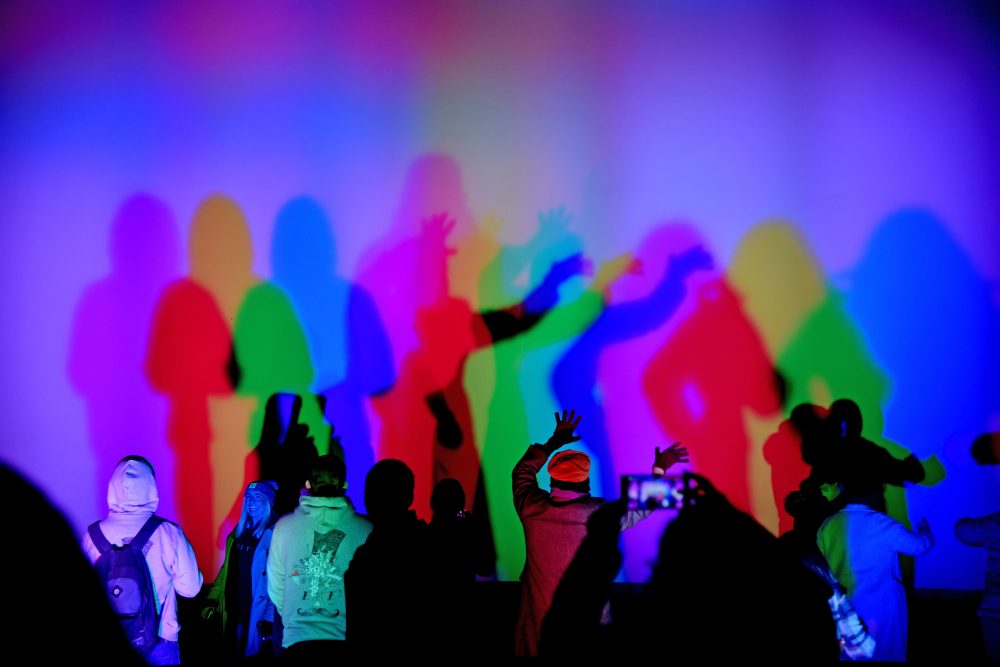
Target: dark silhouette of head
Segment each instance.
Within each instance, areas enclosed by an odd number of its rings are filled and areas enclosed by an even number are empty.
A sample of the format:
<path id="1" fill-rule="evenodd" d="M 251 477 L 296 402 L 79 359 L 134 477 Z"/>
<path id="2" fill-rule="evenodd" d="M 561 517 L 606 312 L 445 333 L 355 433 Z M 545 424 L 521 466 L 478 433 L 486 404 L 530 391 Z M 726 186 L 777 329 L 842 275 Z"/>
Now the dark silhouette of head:
<path id="1" fill-rule="evenodd" d="M 455 517 L 465 509 L 466 496 L 459 481 L 452 478 L 446 478 L 441 480 L 436 484 L 432 493 L 430 502 L 434 520 L 447 520 Z"/>
<path id="2" fill-rule="evenodd" d="M 843 485 L 838 501 L 844 504 L 861 504 L 880 512 L 886 513 L 887 509 L 883 484 L 874 479 L 860 478 Z"/>
<path id="3" fill-rule="evenodd" d="M 861 435 L 863 423 L 859 406 L 852 399 L 838 399 L 831 404 L 829 420 L 833 426 L 835 435 L 842 438 L 857 437 Z"/>
<path id="4" fill-rule="evenodd" d="M 976 462 L 981 465 L 994 465 L 998 463 L 998 453 L 1000 453 L 1000 433 L 984 433 L 975 438 L 971 446 L 971 455 Z"/>
<path id="5" fill-rule="evenodd" d="M 381 522 L 405 515 L 413 502 L 414 492 L 414 477 L 412 471 L 404 462 L 394 459 L 384 459 L 373 466 L 366 477 L 365 488 L 365 504 L 372 522 L 377 525 Z"/>
<path id="6" fill-rule="evenodd" d="M 801 439 L 801 453 L 803 462 L 811 466 L 815 466 L 823 462 L 825 438 L 823 436 L 825 432 L 827 412 L 823 407 L 811 404 L 804 403 L 796 406 L 789 415 L 789 421 Z"/>
<path id="7" fill-rule="evenodd" d="M 306 485 L 310 495 L 320 497 L 342 497 L 346 490 L 346 466 L 343 460 L 335 456 L 327 454 L 319 457 L 310 467 Z"/>

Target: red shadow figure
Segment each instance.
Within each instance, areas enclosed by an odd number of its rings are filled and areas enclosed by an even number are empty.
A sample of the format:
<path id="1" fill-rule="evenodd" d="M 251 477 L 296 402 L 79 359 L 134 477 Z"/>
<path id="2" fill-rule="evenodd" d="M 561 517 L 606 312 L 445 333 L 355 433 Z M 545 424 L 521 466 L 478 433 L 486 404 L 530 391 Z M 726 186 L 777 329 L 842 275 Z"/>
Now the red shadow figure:
<path id="1" fill-rule="evenodd" d="M 700 287 L 694 310 L 653 358 L 643 375 L 643 388 L 655 417 L 668 438 L 683 442 L 690 452 L 693 468 L 710 480 L 738 509 L 749 512 L 751 508 L 748 475 L 749 440 L 743 414 L 748 411 L 771 416 L 780 410 L 783 396 L 782 384 L 771 363 L 759 335 L 745 314 L 737 296 L 723 278 Z"/>
<path id="2" fill-rule="evenodd" d="M 191 275 L 172 283 L 165 289 L 156 307 L 146 355 L 146 375 L 153 389 L 166 396 L 169 403 L 167 439 L 174 452 L 175 490 L 178 518 L 203 568 L 211 570 L 217 560 L 215 502 L 215 478 L 212 467 L 213 430 L 209 410 L 209 397 L 230 395 L 233 391 L 232 336 L 228 318 L 248 286 L 255 280 L 250 270 L 251 252 L 249 233 L 240 208 L 227 197 L 215 195 L 202 202 L 195 214 L 189 240 Z"/>

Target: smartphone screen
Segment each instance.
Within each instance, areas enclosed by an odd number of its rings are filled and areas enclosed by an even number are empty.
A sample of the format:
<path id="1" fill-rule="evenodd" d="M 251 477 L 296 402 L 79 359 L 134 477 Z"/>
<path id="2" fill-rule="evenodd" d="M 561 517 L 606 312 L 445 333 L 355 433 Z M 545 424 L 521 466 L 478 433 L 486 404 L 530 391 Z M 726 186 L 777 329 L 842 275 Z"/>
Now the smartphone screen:
<path id="1" fill-rule="evenodd" d="M 676 509 L 683 505 L 685 485 L 683 477 L 679 476 L 670 476 L 656 477 L 652 475 L 630 475 L 622 477 L 622 496 L 626 501 L 627 508 L 633 510 Z"/>

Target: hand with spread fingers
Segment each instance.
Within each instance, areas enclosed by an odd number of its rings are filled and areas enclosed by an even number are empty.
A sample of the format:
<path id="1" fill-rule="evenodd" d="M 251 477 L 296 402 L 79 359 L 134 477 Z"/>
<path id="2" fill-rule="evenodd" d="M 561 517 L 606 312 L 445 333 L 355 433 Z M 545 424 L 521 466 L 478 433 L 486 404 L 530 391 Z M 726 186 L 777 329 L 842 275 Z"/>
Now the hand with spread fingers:
<path id="1" fill-rule="evenodd" d="M 661 451 L 659 447 L 655 447 L 655 454 L 653 468 L 654 475 L 662 475 L 675 464 L 688 462 L 688 452 L 686 448 L 681 446 L 680 442 L 676 442 L 665 450 Z"/>
<path id="2" fill-rule="evenodd" d="M 576 415 L 575 410 L 563 410 L 561 417 L 558 411 L 555 415 L 556 425 L 552 435 L 547 442 L 545 446 L 554 451 L 556 449 L 570 443 L 580 440 L 581 436 L 574 434 L 575 429 L 577 428 L 583 416 Z"/>

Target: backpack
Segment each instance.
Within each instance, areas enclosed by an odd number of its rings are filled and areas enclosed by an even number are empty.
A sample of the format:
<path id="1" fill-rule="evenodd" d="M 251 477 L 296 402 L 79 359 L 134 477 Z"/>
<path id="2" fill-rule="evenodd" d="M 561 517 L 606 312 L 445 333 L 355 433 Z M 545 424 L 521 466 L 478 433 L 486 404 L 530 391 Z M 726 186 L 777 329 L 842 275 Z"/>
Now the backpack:
<path id="1" fill-rule="evenodd" d="M 144 655 L 149 653 L 158 640 L 159 612 L 152 580 L 145 556 L 148 551 L 150 537 L 165 520 L 161 517 L 151 516 L 132 540 L 123 547 L 111 544 L 100 529 L 99 521 L 88 526 L 88 533 L 100 554 L 94 566 L 97 571 L 113 610 L 118 617 L 133 648 Z"/>

